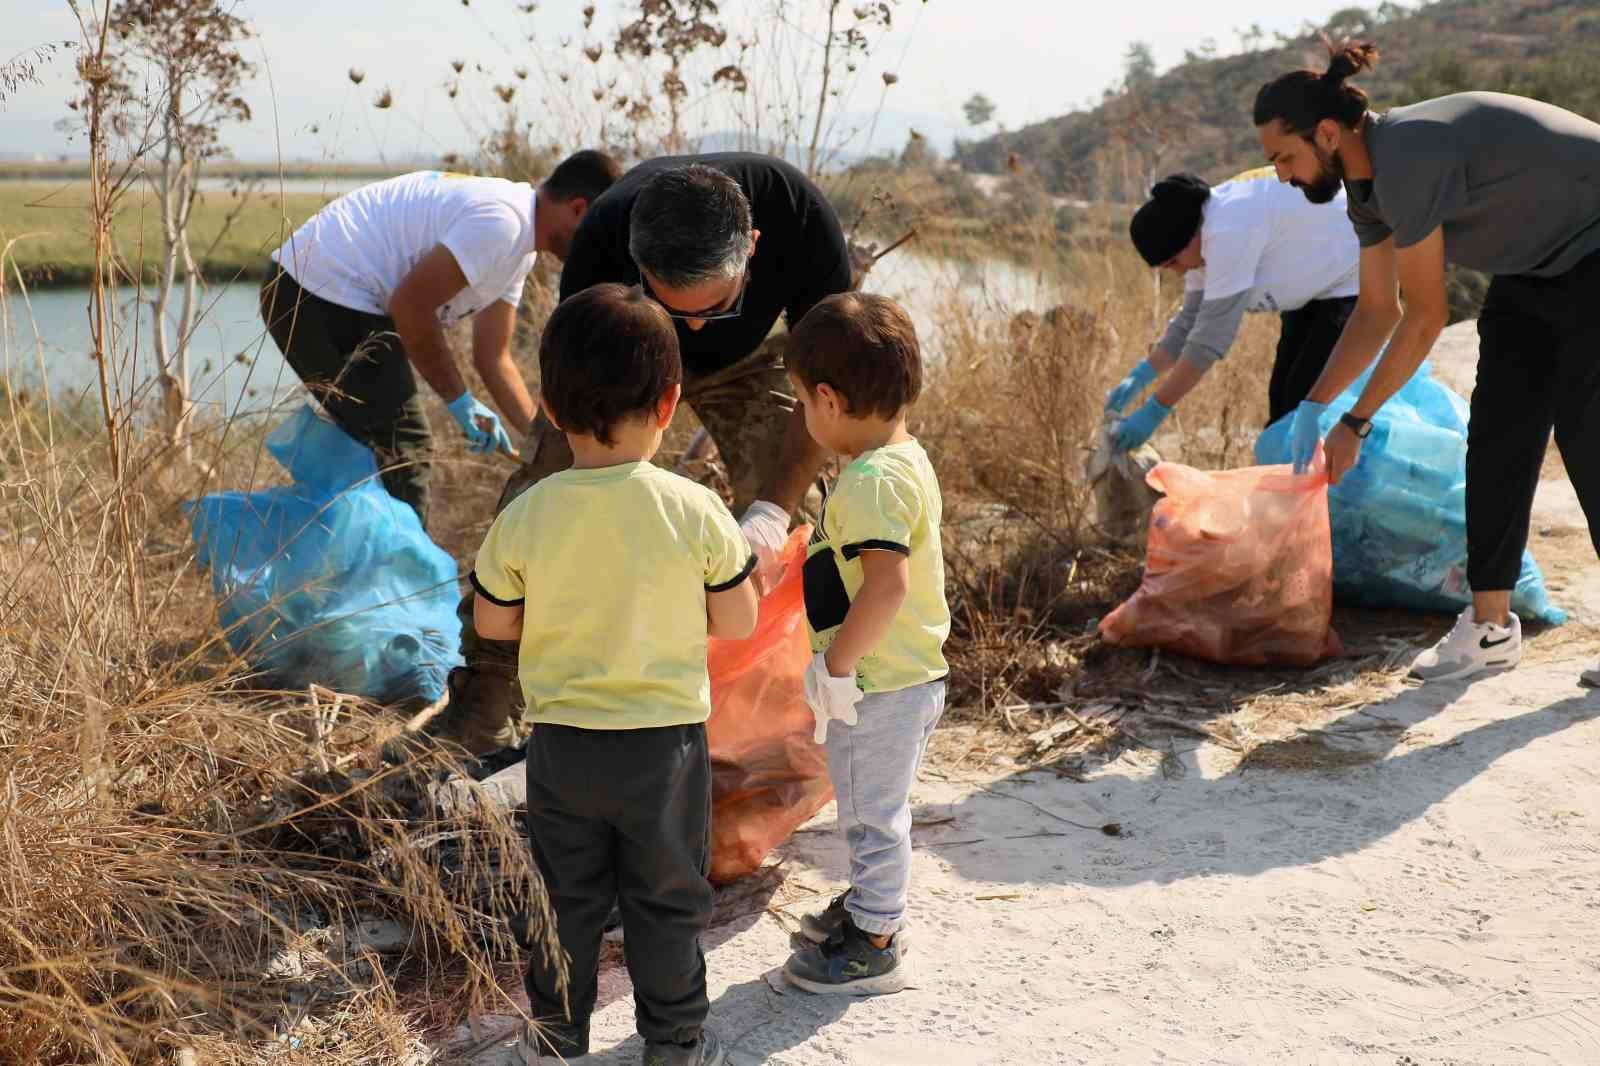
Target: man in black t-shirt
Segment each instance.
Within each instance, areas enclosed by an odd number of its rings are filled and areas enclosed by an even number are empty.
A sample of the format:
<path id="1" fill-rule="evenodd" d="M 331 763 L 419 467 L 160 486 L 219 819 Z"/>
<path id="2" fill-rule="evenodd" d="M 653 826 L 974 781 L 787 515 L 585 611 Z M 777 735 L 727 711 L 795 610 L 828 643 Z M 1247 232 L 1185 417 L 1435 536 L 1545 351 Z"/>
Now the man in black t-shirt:
<path id="1" fill-rule="evenodd" d="M 638 284 L 675 319 L 685 374 L 683 396 L 716 444 L 729 475 L 740 526 L 763 563 L 781 551 L 790 524 L 822 466 L 825 454 L 806 432 L 803 415 L 792 398 L 779 349 L 763 343 L 782 314 L 793 327 L 818 300 L 851 288 L 852 272 L 843 232 L 836 214 L 819 189 L 796 168 L 774 157 L 749 152 L 652 159 L 635 167 L 590 204 L 564 263 L 560 286 L 562 300 L 599 282 Z M 477 749 L 522 707 L 516 686 L 517 644 L 481 639 L 472 627 L 471 596 L 462 602 L 462 648 L 467 666 L 453 673 L 450 706 L 429 730 Z M 497 511 L 534 483 L 569 466 L 573 458 L 565 438 L 540 412 L 522 449 L 523 464 L 506 484 Z"/>

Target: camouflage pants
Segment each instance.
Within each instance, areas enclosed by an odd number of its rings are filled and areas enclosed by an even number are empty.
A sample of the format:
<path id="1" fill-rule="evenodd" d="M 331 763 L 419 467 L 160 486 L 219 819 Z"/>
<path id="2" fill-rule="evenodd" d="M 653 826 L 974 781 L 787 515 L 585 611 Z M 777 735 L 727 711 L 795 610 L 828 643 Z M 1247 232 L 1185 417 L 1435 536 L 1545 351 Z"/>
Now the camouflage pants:
<path id="1" fill-rule="evenodd" d="M 782 445 L 795 406 L 781 357 L 770 345 L 763 345 L 755 353 L 724 369 L 685 381 L 683 401 L 692 408 L 715 443 L 727 470 L 733 493 L 733 512 L 737 517 L 754 500 L 762 483 L 782 454 Z M 495 510 L 496 515 L 527 488 L 571 465 L 573 456 L 565 436 L 540 411 L 522 450 L 523 464 L 509 478 Z M 515 682 L 518 642 L 488 640 L 477 636 L 473 623 L 473 595 L 470 591 L 461 601 L 457 611 L 462 624 L 462 652 L 469 669 L 508 678 L 504 710 L 484 708 L 481 713 L 520 716 L 521 694 Z"/>
<path id="2" fill-rule="evenodd" d="M 260 306 L 264 322 L 286 361 L 333 420 L 351 436 L 374 450 L 385 490 L 412 507 L 426 528 L 432 448 L 430 430 L 412 368 L 390 318 L 341 307 L 307 292 L 275 264 L 260 290 Z"/>

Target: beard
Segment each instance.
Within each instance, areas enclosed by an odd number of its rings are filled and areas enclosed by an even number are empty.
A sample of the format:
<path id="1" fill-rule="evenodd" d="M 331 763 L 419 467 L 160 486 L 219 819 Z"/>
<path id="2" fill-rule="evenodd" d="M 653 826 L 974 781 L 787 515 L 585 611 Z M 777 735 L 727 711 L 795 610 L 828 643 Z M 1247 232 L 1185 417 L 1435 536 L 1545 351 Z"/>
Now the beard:
<path id="1" fill-rule="evenodd" d="M 1312 148 L 1321 169 L 1316 179 L 1308 183 L 1293 178 L 1291 184 L 1300 189 L 1312 204 L 1328 204 L 1336 197 L 1342 186 L 1344 178 L 1344 169 L 1342 161 L 1336 152 L 1325 153 L 1313 143 Z"/>

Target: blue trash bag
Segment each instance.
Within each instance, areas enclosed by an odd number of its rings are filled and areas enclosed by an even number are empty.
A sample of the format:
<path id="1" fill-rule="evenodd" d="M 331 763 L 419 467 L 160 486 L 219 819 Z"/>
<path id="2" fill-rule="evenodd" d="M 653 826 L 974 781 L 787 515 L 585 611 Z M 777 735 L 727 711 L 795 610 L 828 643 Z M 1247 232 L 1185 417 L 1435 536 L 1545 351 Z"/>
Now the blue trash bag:
<path id="1" fill-rule="evenodd" d="M 1466 578 L 1465 469 L 1468 404 L 1434 377 L 1426 361 L 1379 412 L 1356 465 L 1329 494 L 1336 601 L 1350 606 L 1459 612 L 1471 601 Z M 1512 607 L 1522 618 L 1557 625 L 1566 621 L 1567 613 L 1551 603 L 1538 565 L 1525 550 L 1520 575 L 1512 596 Z M 1291 462 L 1292 412 L 1267 428 L 1256 443 L 1255 460 L 1262 465 Z M 1341 415 L 1355 404 L 1372 373 L 1370 368 L 1328 407 L 1319 424 L 1324 437 Z"/>
<path id="2" fill-rule="evenodd" d="M 306 405 L 272 431 L 266 447 L 293 478 L 293 485 L 248 493 L 223 491 L 186 504 L 199 563 L 209 569 L 229 645 L 271 684 L 290 690 L 314 683 L 384 703 L 435 700 L 443 693 L 447 671 L 459 662 L 458 585 L 455 561 L 429 539 L 412 508 L 390 496 L 379 481 L 373 453 Z"/>

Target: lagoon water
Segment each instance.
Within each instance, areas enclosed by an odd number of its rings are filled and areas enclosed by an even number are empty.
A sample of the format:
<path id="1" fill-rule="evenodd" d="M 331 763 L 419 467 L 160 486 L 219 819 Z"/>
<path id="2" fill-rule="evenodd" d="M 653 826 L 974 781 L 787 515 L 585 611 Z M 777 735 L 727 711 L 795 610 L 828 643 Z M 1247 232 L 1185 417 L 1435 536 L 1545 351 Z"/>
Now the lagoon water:
<path id="1" fill-rule="evenodd" d="M 194 396 L 205 418 L 261 411 L 295 400 L 302 389 L 263 329 L 258 313 L 256 282 L 203 287 L 200 314 L 191 349 Z M 929 358 L 938 358 L 936 326 L 940 314 L 961 302 L 978 311 L 1042 310 L 1060 299 L 1054 283 L 1001 260 L 949 260 L 900 249 L 877 263 L 864 288 L 894 297 L 908 307 L 918 325 Z M 26 301 L 12 293 L 0 321 L 0 369 L 15 385 L 38 389 L 46 380 L 54 397 L 86 396 L 97 403 L 97 372 L 90 354 L 89 297 L 86 288 L 33 291 Z M 148 304 L 138 308 L 138 341 L 122 347 L 134 349 L 122 375 L 123 394 L 155 401 L 151 311 Z M 129 289 L 120 296 L 125 318 L 131 325 L 135 304 Z"/>

